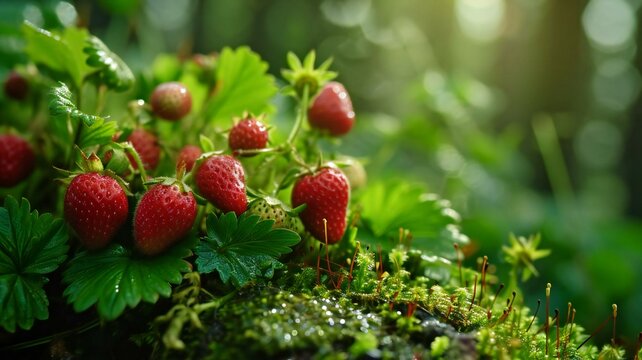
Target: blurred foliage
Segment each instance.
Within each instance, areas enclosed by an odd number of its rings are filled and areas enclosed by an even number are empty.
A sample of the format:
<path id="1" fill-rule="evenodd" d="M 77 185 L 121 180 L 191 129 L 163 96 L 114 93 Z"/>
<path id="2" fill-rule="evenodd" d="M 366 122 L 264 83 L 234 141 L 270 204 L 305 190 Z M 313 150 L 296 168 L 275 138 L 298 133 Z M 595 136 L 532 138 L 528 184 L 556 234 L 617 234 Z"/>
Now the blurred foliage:
<path id="1" fill-rule="evenodd" d="M 25 2 L 2 0 L 0 7 L 0 77 L 16 65 L 26 73 L 24 44 L 17 26 L 24 18 L 39 27 L 60 28 L 75 22 L 86 25 L 130 65 L 135 73 L 151 74 L 158 53 L 177 53 L 180 61 L 197 53 L 221 52 L 225 46 L 248 45 L 272 66 L 268 72 L 277 75 L 284 66 L 288 50 L 300 56 L 315 48 L 320 58 L 334 57 L 334 66 L 353 99 L 357 113 L 356 129 L 342 141 L 341 152 L 366 159 L 369 178 L 407 178 L 427 184 L 429 190 L 450 201 L 463 218 L 462 229 L 473 244 L 464 249 L 470 261 L 487 254 L 491 264 L 504 261 L 501 250 L 511 231 L 517 234 L 542 233 L 542 248 L 552 249 L 552 255 L 540 261 L 540 276 L 530 280 L 524 290 L 527 302 L 536 299 L 535 291 L 548 282 L 555 283 L 558 303 L 551 306 L 563 308 L 566 300 L 573 300 L 586 327 L 595 328 L 606 303 L 618 302 L 622 315 L 617 322 L 623 338 L 633 336 L 642 317 L 642 290 L 635 276 L 642 272 L 642 221 L 642 168 L 638 163 L 642 152 L 639 91 L 639 0 L 455 0 L 451 1 L 319 0 L 310 1 L 262 0 L 213 1 L 197 0 L 96 1 L 78 0 L 72 5 L 64 1 L 46 0 Z M 3 118 L 36 116 L 9 104 L 0 109 Z M 106 111 L 117 116 L 127 110 L 109 108 L 118 103 L 113 95 L 105 104 Z M 291 121 L 292 113 L 277 113 L 274 122 Z M 178 60 L 169 56 L 156 61 L 174 62 Z M 287 101 L 277 95 L 276 102 Z M 509 274 L 498 272 L 499 279 Z"/>

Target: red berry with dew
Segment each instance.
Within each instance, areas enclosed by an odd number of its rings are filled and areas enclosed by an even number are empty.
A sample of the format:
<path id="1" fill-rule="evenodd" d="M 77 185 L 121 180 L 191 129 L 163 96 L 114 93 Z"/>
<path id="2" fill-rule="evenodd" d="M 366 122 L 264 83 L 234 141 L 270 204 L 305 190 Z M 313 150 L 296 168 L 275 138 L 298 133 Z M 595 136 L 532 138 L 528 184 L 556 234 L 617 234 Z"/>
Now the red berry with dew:
<path id="1" fill-rule="evenodd" d="M 355 117 L 350 96 L 342 84 L 337 82 L 329 82 L 323 88 L 314 100 L 308 112 L 308 120 L 311 127 L 329 132 L 331 136 L 339 136 L 344 135 L 350 131 L 354 123 Z"/>
<path id="2" fill-rule="evenodd" d="M 239 161 L 233 157 L 228 155 L 216 155 L 208 158 L 198 167 L 195 179 L 200 194 L 215 205 L 219 209 L 224 212 L 234 211 L 238 215 L 242 214 L 247 209 L 247 201 L 244 169 Z"/>
<path id="3" fill-rule="evenodd" d="M 325 242 L 326 230 L 324 218 L 327 222 L 327 243 L 332 244 L 341 240 L 346 228 L 346 215 L 350 191 L 348 180 L 344 174 L 336 168 L 325 167 L 312 174 L 303 176 L 295 184 L 292 193 L 292 206 L 297 207 L 306 203 L 306 207 L 299 215 L 307 231 L 320 241 Z"/>
<path id="4" fill-rule="evenodd" d="M 194 195 L 190 192 L 182 192 L 178 185 L 164 185 L 160 184 L 153 187 L 142 196 L 136 209 L 134 217 L 134 245 L 142 253 L 148 255 L 155 255 L 161 253 L 186 235 L 192 227 L 196 217 L 197 207 Z"/>
<path id="5" fill-rule="evenodd" d="M 66 191 L 64 201 L 64 211 L 65 219 L 75 231 L 82 245 L 89 249 L 95 250 L 107 246 L 122 225 L 126 222 L 128 214 L 128 203 L 126 193 L 114 178 L 96 173 L 85 173 L 74 177 Z"/>
<path id="6" fill-rule="evenodd" d="M 230 132 L 228 140 L 229 146 L 232 150 L 239 150 L 262 149 L 266 147 L 268 140 L 268 132 L 266 127 L 260 120 L 250 118 L 248 119 L 244 119 L 240 121 L 234 126 Z"/>

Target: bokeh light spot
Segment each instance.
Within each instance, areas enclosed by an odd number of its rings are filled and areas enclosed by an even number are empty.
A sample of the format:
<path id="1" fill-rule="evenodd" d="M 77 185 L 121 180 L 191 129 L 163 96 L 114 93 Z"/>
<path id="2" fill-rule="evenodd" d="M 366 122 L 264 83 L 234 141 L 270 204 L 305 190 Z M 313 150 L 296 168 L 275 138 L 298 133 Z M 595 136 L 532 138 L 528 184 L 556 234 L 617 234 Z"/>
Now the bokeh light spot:
<path id="1" fill-rule="evenodd" d="M 55 12 L 60 22 L 65 26 L 69 26 L 73 25 L 76 21 L 77 17 L 77 13 L 73 5 L 67 2 L 62 1 L 57 4 L 55 8 Z"/>
<path id="2" fill-rule="evenodd" d="M 620 156 L 622 145 L 622 137 L 620 131 L 616 126 L 609 122 L 598 120 L 587 122 L 580 130 L 575 141 L 575 150 L 580 161 L 588 167 L 596 169 L 603 169 L 615 165 Z"/>
<path id="3" fill-rule="evenodd" d="M 330 22 L 336 25 L 346 27 L 353 27 L 362 24 L 366 18 L 371 7 L 371 0 L 352 0 L 348 1 L 326 0 L 319 6 L 325 18 Z"/>
<path id="4" fill-rule="evenodd" d="M 490 42 L 496 39 L 500 35 L 505 11 L 505 4 L 503 0 L 458 0 L 456 3 L 456 14 L 458 23 L 463 33 L 471 39 L 482 42 Z"/>
<path id="5" fill-rule="evenodd" d="M 592 0 L 586 8 L 583 14 L 582 21 L 585 32 L 592 44 L 601 50 L 608 51 L 617 50 L 625 46 L 632 40 L 636 24 L 633 8 L 625 0 Z"/>
<path id="6" fill-rule="evenodd" d="M 639 93 L 640 87 L 640 76 L 638 71 L 629 62 L 617 59 L 613 59 L 601 64 L 594 75 L 592 82 L 592 87 L 593 93 L 598 103 L 608 109 L 615 111 L 625 111 L 633 102 Z"/>

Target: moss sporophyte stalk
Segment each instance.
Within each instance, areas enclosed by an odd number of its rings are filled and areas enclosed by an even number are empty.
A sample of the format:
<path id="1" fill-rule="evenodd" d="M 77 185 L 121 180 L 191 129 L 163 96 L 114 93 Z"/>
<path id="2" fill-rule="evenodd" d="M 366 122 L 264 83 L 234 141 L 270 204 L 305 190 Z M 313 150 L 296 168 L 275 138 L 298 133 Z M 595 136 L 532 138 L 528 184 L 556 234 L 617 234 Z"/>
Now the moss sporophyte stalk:
<path id="1" fill-rule="evenodd" d="M 555 308 L 557 284 L 542 289 L 543 300 L 526 297 L 520 287 L 539 274 L 536 264 L 552 251 L 540 248 L 541 236 L 519 237 L 511 235 L 500 259 L 489 256 L 466 260 L 472 244 L 461 228 L 461 217 L 446 200 L 406 177 L 368 179 L 360 157 L 341 153 L 342 143 L 358 143 L 354 129 L 370 126 L 353 107 L 349 88 L 342 84 L 329 59 L 318 65 L 314 50 L 302 59 L 290 52 L 280 80 L 275 79 L 265 61 L 248 47 L 224 48 L 214 54 L 159 55 L 150 67 L 137 72 L 85 28 L 70 26 L 45 30 L 27 21 L 14 31 L 25 48 L 7 79 L 0 105 L 20 109 L 0 127 L 0 197 L 0 352 L 14 358 L 46 355 L 55 359 L 106 355 L 118 358 L 242 359 L 246 358 L 321 359 L 540 359 L 615 358 L 636 357 L 641 344 L 627 344 L 616 326 L 626 312 L 616 306 L 605 310 L 605 321 L 588 335 L 580 324 L 583 314 L 570 303 L 562 310 Z M 611 327 L 611 342 L 603 346 L 593 345 L 594 335 Z M 496 269 L 507 265 L 507 274 Z"/>

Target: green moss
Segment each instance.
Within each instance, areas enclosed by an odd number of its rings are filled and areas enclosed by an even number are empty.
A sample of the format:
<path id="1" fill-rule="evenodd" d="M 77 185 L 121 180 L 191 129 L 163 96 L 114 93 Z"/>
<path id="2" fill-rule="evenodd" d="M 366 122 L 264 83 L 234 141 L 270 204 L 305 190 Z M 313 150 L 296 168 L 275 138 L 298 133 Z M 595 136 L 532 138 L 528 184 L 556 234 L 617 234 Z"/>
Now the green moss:
<path id="1" fill-rule="evenodd" d="M 236 358 L 354 359 L 367 358 L 400 359 L 426 358 L 465 359 L 487 358 L 498 359 L 542 359 L 560 356 L 565 359 L 590 359 L 598 357 L 598 348 L 590 345 L 578 346 L 587 336 L 578 324 L 564 324 L 557 328 L 557 320 L 550 317 L 548 329 L 531 315 L 531 310 L 513 293 L 498 296 L 481 296 L 481 286 L 458 287 L 450 283 L 440 286 L 424 276 L 410 273 L 403 267 L 409 258 L 398 248 L 389 257 L 390 273 L 381 271 L 372 252 L 358 251 L 352 273 L 343 268 L 329 274 L 314 268 L 295 269 L 282 273 L 275 284 L 250 286 L 225 303 L 215 299 L 217 306 L 197 305 L 208 309 L 200 313 L 202 327 L 189 326 L 185 328 L 181 337 L 187 345 L 184 352 L 163 351 L 166 357 L 219 359 Z M 599 353 L 599 359 L 618 359 L 623 357 L 622 349 L 605 346 Z M 421 264 L 409 262 L 411 266 L 421 268 Z"/>
<path id="2" fill-rule="evenodd" d="M 359 358 L 365 355 L 391 359 L 410 359 L 419 354 L 428 359 L 434 337 L 458 334 L 455 329 L 438 321 L 425 312 L 408 317 L 401 306 L 391 308 L 389 304 L 380 302 L 359 303 L 337 291 L 330 292 L 324 296 L 317 294 L 294 293 L 273 287 L 255 287 L 239 295 L 232 301 L 221 307 L 201 314 L 202 329 L 191 328 L 185 330 L 182 337 L 187 345 L 185 352 L 167 352 L 165 356 L 180 358 L 198 358 L 221 359 L 238 357 L 249 358 L 256 356 L 274 358 Z M 468 334 L 468 340 L 474 342 L 473 336 Z"/>

